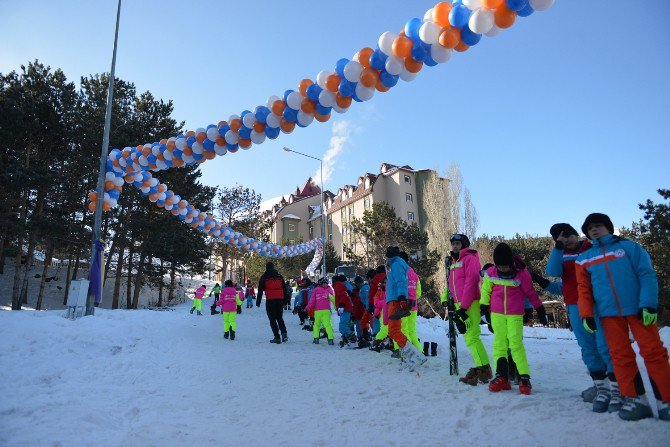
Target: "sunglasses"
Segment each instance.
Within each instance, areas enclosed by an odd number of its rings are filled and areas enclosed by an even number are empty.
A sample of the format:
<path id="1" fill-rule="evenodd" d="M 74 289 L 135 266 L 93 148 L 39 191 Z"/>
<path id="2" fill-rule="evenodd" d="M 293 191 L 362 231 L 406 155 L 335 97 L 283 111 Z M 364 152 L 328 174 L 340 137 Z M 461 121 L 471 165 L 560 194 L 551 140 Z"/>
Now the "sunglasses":
<path id="1" fill-rule="evenodd" d="M 460 241 L 462 239 L 462 235 L 460 234 L 455 234 L 451 236 L 450 241 L 456 240 Z"/>

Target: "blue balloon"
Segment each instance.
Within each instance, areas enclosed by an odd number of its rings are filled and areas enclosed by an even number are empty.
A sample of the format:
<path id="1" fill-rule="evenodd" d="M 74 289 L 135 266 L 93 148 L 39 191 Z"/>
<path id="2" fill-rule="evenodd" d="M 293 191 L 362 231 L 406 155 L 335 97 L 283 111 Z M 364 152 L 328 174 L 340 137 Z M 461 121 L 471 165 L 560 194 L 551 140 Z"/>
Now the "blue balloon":
<path id="1" fill-rule="evenodd" d="M 297 111 L 292 109 L 288 107 L 286 107 L 282 113 L 282 117 L 287 121 L 291 122 L 295 122 L 297 119 Z"/>
<path id="2" fill-rule="evenodd" d="M 526 7 L 518 11 L 517 10 L 517 15 L 523 17 L 527 17 L 529 16 L 535 11 L 529 3 L 528 3 Z"/>
<path id="3" fill-rule="evenodd" d="M 204 149 L 207 150 L 213 150 L 215 145 L 215 142 L 208 139 L 205 139 L 202 144 Z"/>
<path id="4" fill-rule="evenodd" d="M 318 101 L 319 96 L 320 94 L 323 90 L 319 85 L 315 84 L 312 84 L 308 86 L 306 90 L 306 94 L 309 99 L 313 101 Z"/>
<path id="5" fill-rule="evenodd" d="M 106 191 L 110 198 L 114 199 L 118 199 L 119 195 L 119 191 L 115 189 L 113 189 L 109 191 Z M 151 193 L 155 193 L 156 192 L 151 192 L 151 189 L 150 191 Z"/>
<path id="6" fill-rule="evenodd" d="M 376 70 L 380 70 L 384 69 L 385 63 L 388 56 L 382 52 L 378 47 L 370 56 L 370 67 Z"/>
<path id="7" fill-rule="evenodd" d="M 233 144 L 226 143 L 226 147 L 229 152 L 234 153 L 238 151 L 239 146 L 237 143 Z"/>
<path id="8" fill-rule="evenodd" d="M 240 117 L 242 119 L 247 115 L 251 113 L 251 111 L 247 110 L 245 110 L 241 112 Z"/>
<path id="9" fill-rule="evenodd" d="M 156 186 L 152 186 L 149 191 L 151 194 L 155 194 L 158 193 L 158 187 Z M 118 192 L 119 191 L 115 190 L 114 191 L 118 194 Z"/>
<path id="10" fill-rule="evenodd" d="M 173 157 L 177 158 L 181 158 L 183 153 L 181 149 L 175 148 L 173 151 Z"/>
<path id="11" fill-rule="evenodd" d="M 262 123 L 266 123 L 267 116 L 271 113 L 270 109 L 268 107 L 264 106 L 258 106 L 255 111 L 255 116 L 256 120 Z"/>
<path id="12" fill-rule="evenodd" d="M 287 100 L 287 98 L 290 93 L 294 92 L 294 90 L 286 90 L 283 97 L 283 101 L 286 102 Z"/>
<path id="13" fill-rule="evenodd" d="M 216 128 L 216 125 L 211 124 L 207 126 L 206 130 L 209 130 L 211 128 Z"/>
<path id="14" fill-rule="evenodd" d="M 449 21 L 452 26 L 460 28 L 467 24 L 471 14 L 471 11 L 465 6 L 459 3 L 454 5 L 451 10 L 449 16 Z"/>
<path id="15" fill-rule="evenodd" d="M 344 78 L 344 68 L 349 61 L 349 60 L 345 58 L 340 58 L 336 63 L 336 73 L 342 78 Z"/>
<path id="16" fill-rule="evenodd" d="M 186 216 L 181 214 L 179 214 L 177 215 L 180 220 L 184 221 L 186 218 Z"/>
<path id="17" fill-rule="evenodd" d="M 245 139 L 250 139 L 251 129 L 243 125 L 239 128 L 238 133 L 239 137 Z"/>
<path id="18" fill-rule="evenodd" d="M 279 127 L 275 128 L 267 127 L 265 129 L 266 136 L 270 139 L 275 139 L 279 136 L 280 132 L 280 128 Z"/>
<path id="19" fill-rule="evenodd" d="M 399 79 L 399 75 L 392 75 L 385 71 L 382 71 L 379 76 L 381 82 L 384 87 L 390 88 L 396 85 Z"/>
<path id="20" fill-rule="evenodd" d="M 164 206 L 165 204 L 165 200 L 160 200 L 160 199 L 155 202 L 159 205 Z"/>
<path id="21" fill-rule="evenodd" d="M 432 58 L 430 50 L 430 45 L 428 45 L 427 55 L 425 60 L 424 62 L 427 66 L 432 67 L 438 65 L 438 63 Z"/>
<path id="22" fill-rule="evenodd" d="M 356 84 L 351 82 L 344 78 L 343 77 L 338 87 L 338 92 L 342 95 L 347 97 L 351 97 L 355 92 Z"/>
<path id="23" fill-rule="evenodd" d="M 195 161 L 200 160 L 205 156 L 202 154 L 193 153 L 192 156 Z"/>
<path id="24" fill-rule="evenodd" d="M 316 111 L 321 115 L 327 115 L 331 113 L 332 107 L 326 107 L 322 105 L 319 103 L 317 103 L 315 107 Z"/>
<path id="25" fill-rule="evenodd" d="M 166 164 L 167 167 L 171 167 L 173 166 L 173 162 L 170 160 L 169 160 L 166 159 L 162 161 Z"/>
<path id="26" fill-rule="evenodd" d="M 423 45 L 420 41 L 418 41 L 413 44 L 411 51 L 411 55 L 414 60 L 418 62 L 424 62 L 426 58 L 427 54 L 426 50 Z"/>
<path id="27" fill-rule="evenodd" d="M 513 11 L 518 11 L 516 12 L 523 10 L 528 4 L 528 0 L 505 0 L 506 5 L 509 9 Z"/>
<path id="28" fill-rule="evenodd" d="M 422 24 L 422 20 L 418 18 L 411 18 L 406 24 L 404 28 L 405 33 L 407 37 L 414 41 L 419 40 L 419 30 Z"/>
<path id="29" fill-rule="evenodd" d="M 193 136 L 189 136 L 186 142 L 187 146 L 192 147 L 195 142 L 196 142 L 196 138 Z"/>
<path id="30" fill-rule="evenodd" d="M 105 167 L 106 165 L 106 171 L 108 172 L 113 171 L 113 166 L 112 161 L 108 159 L 106 162 Z"/>
<path id="31" fill-rule="evenodd" d="M 155 155 L 152 153 L 147 156 L 148 163 L 149 162 L 151 164 L 155 164 L 155 163 L 157 159 L 156 155 Z"/>
<path id="32" fill-rule="evenodd" d="M 230 130 L 230 126 L 227 124 L 223 124 L 225 125 L 220 126 L 218 130 L 219 136 L 224 137 L 225 137 L 225 134 Z"/>
<path id="33" fill-rule="evenodd" d="M 352 96 L 352 99 L 357 102 L 364 102 L 356 95 L 355 90 Z"/>
<path id="34" fill-rule="evenodd" d="M 469 26 L 465 25 L 461 30 L 461 39 L 465 44 L 469 46 L 473 46 L 477 44 L 481 39 L 481 34 L 475 33 L 469 29 Z"/>

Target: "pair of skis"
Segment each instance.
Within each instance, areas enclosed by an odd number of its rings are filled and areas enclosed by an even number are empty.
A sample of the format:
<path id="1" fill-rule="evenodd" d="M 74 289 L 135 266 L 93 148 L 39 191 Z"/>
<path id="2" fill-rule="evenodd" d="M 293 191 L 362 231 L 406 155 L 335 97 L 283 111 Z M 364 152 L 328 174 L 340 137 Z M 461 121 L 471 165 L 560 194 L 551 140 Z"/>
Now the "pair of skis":
<path id="1" fill-rule="evenodd" d="M 446 263 L 447 279 L 447 283 L 448 303 L 447 310 L 449 331 L 448 335 L 450 354 L 449 361 L 450 359 L 450 375 L 459 375 L 458 358 L 456 340 L 457 334 L 453 316 L 455 311 L 455 302 L 453 297 L 449 288 L 449 284 L 451 257 L 449 257 Z"/>

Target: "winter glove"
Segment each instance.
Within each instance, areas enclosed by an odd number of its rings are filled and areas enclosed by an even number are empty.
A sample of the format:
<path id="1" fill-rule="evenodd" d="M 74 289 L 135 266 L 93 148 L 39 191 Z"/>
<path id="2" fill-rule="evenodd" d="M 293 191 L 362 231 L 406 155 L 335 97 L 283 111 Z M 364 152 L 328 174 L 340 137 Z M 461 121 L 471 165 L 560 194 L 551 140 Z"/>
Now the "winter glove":
<path id="1" fill-rule="evenodd" d="M 344 309 L 343 307 L 339 307 L 337 311 L 338 316 L 340 316 L 344 313 Z"/>
<path id="2" fill-rule="evenodd" d="M 648 307 L 645 307 L 640 309 L 638 313 L 638 317 L 642 320 L 644 326 L 649 326 L 657 322 L 657 309 Z"/>
<path id="3" fill-rule="evenodd" d="M 549 280 L 536 273 L 531 273 L 532 281 L 538 284 L 542 289 L 546 289 L 549 286 L 550 282 Z"/>
<path id="4" fill-rule="evenodd" d="M 494 331 L 491 323 L 487 323 L 488 328 L 490 333 L 493 334 L 494 334 Z"/>
<path id="5" fill-rule="evenodd" d="M 490 315 L 490 306 L 485 304 L 481 304 L 480 307 L 480 312 L 482 316 L 483 317 L 484 317 L 488 324 L 491 320 Z"/>
<path id="6" fill-rule="evenodd" d="M 596 327 L 595 319 L 592 317 L 587 317 L 583 319 L 583 326 L 586 331 L 592 334 L 597 330 L 597 325 Z"/>
<path id="7" fill-rule="evenodd" d="M 533 308 L 525 308 L 524 311 L 524 324 L 528 324 L 532 323 L 534 318 L 533 315 Z"/>
<path id="8" fill-rule="evenodd" d="M 460 307 L 454 314 L 454 319 L 458 329 L 461 334 L 465 334 L 471 327 L 472 323 L 468 315 L 466 310 Z"/>
<path id="9" fill-rule="evenodd" d="M 446 301 L 442 301 L 441 304 L 443 308 L 448 308 L 449 306 L 449 302 L 450 304 L 449 300 L 444 300 Z"/>
<path id="10" fill-rule="evenodd" d="M 397 298 L 398 302 L 400 302 L 407 301 L 407 297 L 404 295 L 399 295 Z"/>
<path id="11" fill-rule="evenodd" d="M 543 305 L 542 305 L 535 309 L 537 310 L 538 318 L 539 320 L 542 325 L 547 326 L 549 322 L 546 313 L 546 311 Z"/>

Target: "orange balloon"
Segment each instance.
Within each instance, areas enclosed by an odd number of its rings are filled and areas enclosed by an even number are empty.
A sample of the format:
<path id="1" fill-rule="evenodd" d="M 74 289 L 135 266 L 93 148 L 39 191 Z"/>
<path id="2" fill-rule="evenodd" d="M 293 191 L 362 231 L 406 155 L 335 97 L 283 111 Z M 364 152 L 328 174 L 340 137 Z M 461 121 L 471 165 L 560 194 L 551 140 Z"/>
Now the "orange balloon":
<path id="1" fill-rule="evenodd" d="M 376 85 L 379 76 L 377 71 L 371 68 L 365 68 L 362 72 L 360 76 L 360 82 L 366 87 L 372 87 Z"/>
<path id="2" fill-rule="evenodd" d="M 195 131 L 191 130 L 189 131 L 187 131 L 185 135 L 186 139 L 187 138 L 191 136 L 194 136 L 195 135 Z"/>
<path id="3" fill-rule="evenodd" d="M 384 86 L 381 81 L 379 78 L 375 86 L 375 88 L 380 92 L 385 92 L 389 90 L 389 88 Z"/>
<path id="4" fill-rule="evenodd" d="M 175 215 L 179 214 L 179 210 L 174 208 L 173 206 L 173 210 L 172 208 L 170 211 L 173 215 Z"/>
<path id="5" fill-rule="evenodd" d="M 238 132 L 239 128 L 242 126 L 242 122 L 241 119 L 233 119 L 230 123 L 230 127 L 234 132 Z"/>
<path id="6" fill-rule="evenodd" d="M 222 125 L 226 125 L 228 124 L 227 121 L 223 120 L 218 122 L 217 127 L 221 127 Z"/>
<path id="7" fill-rule="evenodd" d="M 149 194 L 149 196 L 150 200 L 155 201 L 157 201 L 158 197 L 158 194 Z"/>
<path id="8" fill-rule="evenodd" d="M 132 182 L 134 178 L 134 176 L 132 175 L 126 175 L 124 178 L 125 181 L 128 182 Z"/>
<path id="9" fill-rule="evenodd" d="M 250 147 L 251 145 L 251 140 L 249 139 L 240 138 L 238 141 L 238 143 L 240 147 L 245 149 Z"/>
<path id="10" fill-rule="evenodd" d="M 452 49 L 456 47 L 460 41 L 460 31 L 456 28 L 450 26 L 446 26 L 441 32 L 439 38 L 439 42 L 443 47 Z"/>
<path id="11" fill-rule="evenodd" d="M 313 84 L 313 81 L 310 79 L 304 79 L 300 81 L 299 86 L 299 91 L 302 96 L 306 96 L 306 90 L 309 86 Z"/>
<path id="12" fill-rule="evenodd" d="M 499 28 L 504 29 L 511 27 L 514 23 L 516 18 L 516 12 L 511 10 L 504 4 L 503 4 L 494 11 L 494 22 Z"/>
<path id="13" fill-rule="evenodd" d="M 500 6 L 504 4 L 504 0 L 483 0 L 482 2 L 482 6 L 487 9 L 496 9 L 500 7 Z"/>
<path id="14" fill-rule="evenodd" d="M 88 193 L 88 200 L 92 202 L 98 201 L 97 200 L 97 192 L 93 191 L 92 191 Z"/>
<path id="15" fill-rule="evenodd" d="M 174 167 L 180 167 L 184 166 L 185 163 L 183 159 L 179 158 L 176 158 L 172 160 L 172 162 Z"/>
<path id="16" fill-rule="evenodd" d="M 142 182 L 142 186 L 145 187 L 150 187 L 150 181 L 148 180 L 146 180 Z"/>
<path id="17" fill-rule="evenodd" d="M 412 41 L 405 36 L 399 35 L 394 41 L 392 45 L 392 50 L 395 56 L 400 58 L 404 58 L 410 55 L 412 46 Z"/>
<path id="18" fill-rule="evenodd" d="M 157 165 L 155 164 L 149 164 L 149 169 L 153 170 L 157 168 Z"/>
<path id="19" fill-rule="evenodd" d="M 163 138 L 164 139 L 159 140 L 159 144 L 165 144 L 167 143 L 167 139 Z"/>
<path id="20" fill-rule="evenodd" d="M 168 141 L 168 143 L 166 145 L 167 150 L 171 152 L 174 150 L 175 146 L 175 142 L 173 141 Z"/>
<path id="21" fill-rule="evenodd" d="M 271 109 L 274 114 L 278 116 L 281 116 L 286 106 L 286 104 L 281 100 L 276 100 L 272 105 Z"/>
<path id="22" fill-rule="evenodd" d="M 166 185 L 161 183 L 161 184 L 158 185 L 158 191 L 161 192 L 161 193 L 166 191 L 167 190 L 167 186 Z"/>
<path id="23" fill-rule="evenodd" d="M 207 137 L 206 133 L 205 132 L 201 132 L 196 135 L 196 141 L 201 144 L 202 144 Z"/>
<path id="24" fill-rule="evenodd" d="M 106 181 L 104 184 L 105 191 L 106 190 L 110 190 L 114 189 L 114 182 L 110 181 Z"/>
<path id="25" fill-rule="evenodd" d="M 450 25 L 449 19 L 449 15 L 452 8 L 452 4 L 448 2 L 438 2 L 433 8 L 433 21 L 439 25 L 445 27 Z"/>
<path id="26" fill-rule="evenodd" d="M 142 155 L 147 156 L 151 153 L 151 148 L 145 147 L 143 147 L 142 150 Z"/>
<path id="27" fill-rule="evenodd" d="M 320 122 L 324 122 L 328 121 L 331 115 L 332 114 L 322 115 L 315 113 L 315 116 L 316 120 Z"/>
<path id="28" fill-rule="evenodd" d="M 213 151 L 206 151 L 204 154 L 204 158 L 207 160 L 211 160 L 215 158 L 217 154 Z"/>
<path id="29" fill-rule="evenodd" d="M 253 130 L 259 133 L 263 132 L 265 129 L 265 124 L 259 121 L 255 121 L 253 125 Z"/>
<path id="30" fill-rule="evenodd" d="M 458 52 L 463 52 L 469 49 L 469 46 L 461 41 L 454 49 Z"/>
<path id="31" fill-rule="evenodd" d="M 352 97 L 348 97 L 337 93 L 335 99 L 338 106 L 342 108 L 347 108 L 351 105 L 352 101 Z"/>
<path id="32" fill-rule="evenodd" d="M 89 211 L 94 212 L 96 211 L 97 203 L 98 202 L 90 202 L 88 205 L 88 207 Z"/>
<path id="33" fill-rule="evenodd" d="M 326 85 L 326 89 L 332 92 L 337 92 L 341 79 L 337 74 L 333 74 L 327 77 L 325 85 Z"/>
<path id="34" fill-rule="evenodd" d="M 411 73 L 418 73 L 421 69 L 423 65 L 423 62 L 416 61 L 410 57 L 409 57 L 405 59 L 405 68 Z"/>
<path id="35" fill-rule="evenodd" d="M 285 120 L 284 118 L 280 118 L 280 126 L 281 130 L 285 133 L 290 133 L 294 130 L 295 126 L 295 122 L 290 122 Z"/>
<path id="36" fill-rule="evenodd" d="M 362 48 L 359 52 L 359 62 L 362 66 L 366 68 L 370 68 L 370 63 L 369 61 L 370 57 L 374 50 L 372 48 L 366 47 Z"/>
<path id="37" fill-rule="evenodd" d="M 315 102 L 312 101 L 305 97 L 301 103 L 301 110 L 306 113 L 311 114 L 314 112 L 315 108 Z"/>
<path id="38" fill-rule="evenodd" d="M 120 192 L 122 192 L 122 186 L 115 186 L 115 189 Z"/>
<path id="39" fill-rule="evenodd" d="M 183 154 L 185 155 L 192 156 L 193 154 L 192 148 L 185 146 L 183 150 Z"/>
<path id="40" fill-rule="evenodd" d="M 164 160 L 164 156 L 162 152 L 159 152 L 156 156 L 158 160 Z"/>
<path id="41" fill-rule="evenodd" d="M 225 138 L 219 136 L 219 137 L 216 138 L 215 143 L 219 146 L 225 147 L 226 143 Z"/>
<path id="42" fill-rule="evenodd" d="M 111 209 L 111 205 L 107 202 L 103 202 L 103 203 L 102 207 L 104 212 L 106 212 L 110 210 Z"/>
<path id="43" fill-rule="evenodd" d="M 112 162 L 113 166 L 118 167 L 120 167 L 120 164 L 118 160 L 114 159 Z"/>

